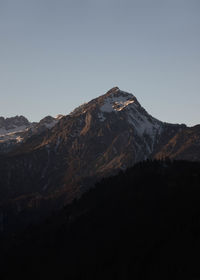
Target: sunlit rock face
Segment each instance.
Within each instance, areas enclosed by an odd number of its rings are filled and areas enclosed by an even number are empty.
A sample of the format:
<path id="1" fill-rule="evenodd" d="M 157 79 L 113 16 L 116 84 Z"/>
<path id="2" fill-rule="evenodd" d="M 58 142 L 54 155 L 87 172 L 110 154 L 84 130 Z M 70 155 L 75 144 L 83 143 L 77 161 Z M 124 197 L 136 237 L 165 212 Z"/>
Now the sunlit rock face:
<path id="1" fill-rule="evenodd" d="M 21 137 L 19 142 L 10 149 L 9 153 L 0 156 L 0 195 L 3 217 L 7 217 L 5 212 L 18 218 L 25 213 L 41 213 L 47 213 L 51 210 L 57 209 L 79 197 L 100 178 L 113 174 L 148 158 L 162 158 L 168 156 L 174 158 L 200 160 L 200 145 L 198 139 L 200 132 L 199 125 L 195 128 L 188 128 L 184 125 L 168 124 L 158 120 L 150 115 L 140 104 L 133 94 L 122 91 L 118 87 L 114 87 L 106 93 L 80 106 L 68 115 L 55 118 L 47 117 L 37 123 L 27 123 L 27 128 L 16 137 Z M 7 228 L 13 222 L 6 220 Z"/>

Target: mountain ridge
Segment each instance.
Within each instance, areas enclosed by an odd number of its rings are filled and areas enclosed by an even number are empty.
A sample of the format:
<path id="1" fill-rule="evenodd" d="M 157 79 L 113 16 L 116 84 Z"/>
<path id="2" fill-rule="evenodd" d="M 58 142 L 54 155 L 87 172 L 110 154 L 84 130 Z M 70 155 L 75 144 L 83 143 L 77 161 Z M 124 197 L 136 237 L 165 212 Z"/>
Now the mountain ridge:
<path id="1" fill-rule="evenodd" d="M 10 151 L 16 147 L 14 146 L 19 146 L 19 144 L 24 142 L 29 138 L 35 134 L 39 134 L 43 132 L 43 131 L 47 129 L 51 129 L 59 120 L 62 116 L 63 115 L 58 115 L 57 117 L 47 116 L 42 119 L 38 122 L 30 122 L 26 117 L 17 115 L 14 117 L 7 117 L 9 118 L 0 117 L 0 153 L 5 153 Z"/>
<path id="2" fill-rule="evenodd" d="M 64 206 L 80 196 L 97 181 L 132 166 L 136 163 L 149 158 L 162 158 L 169 157 L 176 159 L 177 153 L 175 149 L 177 147 L 179 159 L 200 160 L 200 147 L 199 143 L 200 127 L 190 128 L 185 125 L 164 123 L 151 116 L 140 104 L 134 95 L 120 90 L 117 86 L 106 93 L 77 108 L 68 115 L 62 117 L 49 129 L 40 130 L 26 138 L 24 142 L 14 148 L 8 153 L 0 156 L 0 169 L 2 173 L 0 180 L 0 186 L 1 202 L 4 228 L 12 227 L 13 219 L 8 218 L 8 212 L 15 216 L 15 221 L 26 213 L 34 216 L 36 212 L 41 216 L 41 209 L 46 213 Z M 174 143 L 178 143 L 178 148 Z"/>

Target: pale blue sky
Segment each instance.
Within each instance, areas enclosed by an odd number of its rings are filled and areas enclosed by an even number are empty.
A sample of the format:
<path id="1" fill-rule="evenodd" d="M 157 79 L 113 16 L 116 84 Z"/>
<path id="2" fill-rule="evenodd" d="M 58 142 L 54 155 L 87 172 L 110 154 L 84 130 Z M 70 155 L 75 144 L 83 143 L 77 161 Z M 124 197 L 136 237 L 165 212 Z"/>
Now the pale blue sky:
<path id="1" fill-rule="evenodd" d="M 200 0 L 194 0 L 0 0 L 0 116 L 12 116 L 18 114 L 24 115 L 34 122 L 47 115 L 67 114 L 75 107 L 102 94 L 113 86 L 118 86 L 123 90 L 134 93 L 140 102 L 150 114 L 163 121 L 192 125 L 200 123 Z"/>

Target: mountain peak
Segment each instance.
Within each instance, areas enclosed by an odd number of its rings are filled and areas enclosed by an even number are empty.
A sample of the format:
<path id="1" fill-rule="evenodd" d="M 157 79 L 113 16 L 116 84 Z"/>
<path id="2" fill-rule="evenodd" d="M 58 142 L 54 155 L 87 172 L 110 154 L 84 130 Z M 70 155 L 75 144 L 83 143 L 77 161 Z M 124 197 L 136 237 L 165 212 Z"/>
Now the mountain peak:
<path id="1" fill-rule="evenodd" d="M 16 115 L 18 116 L 6 118 L 2 117 L 0 117 L 0 127 L 1 133 L 8 131 L 11 132 L 17 129 L 17 130 L 20 129 L 30 126 L 30 121 L 29 123 L 28 119 L 23 116 L 20 116 Z"/>
<path id="2" fill-rule="evenodd" d="M 111 89 L 105 94 L 101 97 L 99 98 L 103 98 L 103 104 L 100 109 L 103 112 L 111 112 L 116 111 L 114 112 L 121 111 L 127 107 L 134 104 L 134 106 L 140 106 L 140 105 L 136 98 L 133 94 L 121 90 L 117 87 L 115 87 Z"/>
<path id="3" fill-rule="evenodd" d="M 15 220 L 16 214 L 16 209 L 22 209 L 22 221 L 25 214 L 36 213 L 38 209 L 45 209 L 53 207 L 61 207 L 78 197 L 94 182 L 101 178 L 127 168 L 137 162 L 150 158 L 162 158 L 166 156 L 179 159 L 186 159 L 199 160 L 200 156 L 199 133 L 199 127 L 190 129 L 179 125 L 166 124 L 152 117 L 139 103 L 134 95 L 115 87 L 102 95 L 78 107 L 69 115 L 62 118 L 56 126 L 58 120 L 48 116 L 39 123 L 34 123 L 24 131 L 21 127 L 10 131 L 0 130 L 0 152 L 4 153 L 4 157 L 0 157 L 0 170 L 4 171 L 0 178 L 1 194 L 0 203 L 10 195 L 11 201 L 9 213 Z M 7 191 L 14 189 L 14 195 Z M 21 210 L 17 210 L 20 216 Z"/>
<path id="4" fill-rule="evenodd" d="M 101 111 L 102 112 L 108 112 L 106 113 L 120 111 L 126 107 L 130 104 L 133 103 L 140 106 L 140 105 L 136 98 L 133 94 L 120 90 L 119 87 L 113 87 L 108 91 L 104 94 L 92 100 L 87 103 L 85 103 L 74 109 L 70 114 L 71 116 L 73 115 L 82 114 L 88 111 L 89 110 L 97 109 Z"/>
<path id="5" fill-rule="evenodd" d="M 134 98 L 136 101 L 136 97 L 133 94 L 122 90 L 118 87 L 114 87 L 112 88 L 103 95 L 101 96 L 106 97 L 117 97 L 115 96 L 119 97 L 121 96 L 126 97 L 130 99 Z"/>
<path id="6" fill-rule="evenodd" d="M 122 96 L 126 97 L 130 99 L 131 99 L 135 98 L 133 99 L 138 102 L 136 98 L 132 93 L 125 91 L 122 90 L 118 87 L 114 87 L 112 88 L 105 93 L 104 95 L 100 96 L 100 98 L 103 97 L 114 97 L 118 96 L 116 97 Z"/>
<path id="7" fill-rule="evenodd" d="M 116 93 L 121 90 L 119 89 L 120 88 L 116 86 L 116 87 L 111 88 L 110 90 L 106 92 L 106 95 L 110 95 L 111 94 Z"/>

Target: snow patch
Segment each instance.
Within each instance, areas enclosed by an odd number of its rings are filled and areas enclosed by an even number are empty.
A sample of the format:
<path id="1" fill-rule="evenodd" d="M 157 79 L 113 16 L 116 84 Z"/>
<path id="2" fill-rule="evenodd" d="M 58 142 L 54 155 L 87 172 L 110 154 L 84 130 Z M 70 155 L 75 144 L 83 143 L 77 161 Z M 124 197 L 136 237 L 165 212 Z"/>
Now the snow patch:
<path id="1" fill-rule="evenodd" d="M 24 125 L 21 126 L 16 126 L 15 128 L 9 129 L 8 130 L 4 128 L 0 128 L 0 137 L 7 136 L 5 135 L 10 135 L 10 136 L 16 133 L 22 132 L 28 127 Z"/>
<path id="2" fill-rule="evenodd" d="M 23 141 L 23 138 L 19 136 L 17 137 L 16 138 L 17 143 L 19 143 Z"/>
<path id="3" fill-rule="evenodd" d="M 141 112 L 140 113 L 139 108 L 130 108 L 127 113 L 127 117 L 128 121 L 134 128 L 138 136 L 142 137 L 143 141 L 145 142 L 146 146 L 150 153 L 153 150 L 157 136 L 161 134 L 162 130 L 162 123 L 145 112 Z M 147 143 L 146 139 L 150 139 L 151 140 Z"/>
<path id="4" fill-rule="evenodd" d="M 155 135 L 155 133 L 157 133 L 161 125 L 161 123 L 153 118 L 151 118 L 151 119 L 135 110 L 134 111 L 130 110 L 128 113 L 128 119 L 129 123 L 133 125 L 136 129 L 138 134 L 141 136 L 142 136 L 145 134 L 147 134 L 151 136 Z"/>
<path id="5" fill-rule="evenodd" d="M 53 121 L 48 123 L 44 123 L 44 125 L 47 129 L 51 129 L 52 128 L 57 124 L 58 120 L 53 120 Z"/>
<path id="6" fill-rule="evenodd" d="M 106 98 L 104 104 L 102 105 L 100 109 L 102 112 L 106 112 L 108 113 L 116 111 L 120 111 L 127 107 L 130 104 L 134 103 L 134 97 L 127 94 L 128 95 L 124 95 L 116 96 L 112 94 L 112 95 Z"/>

